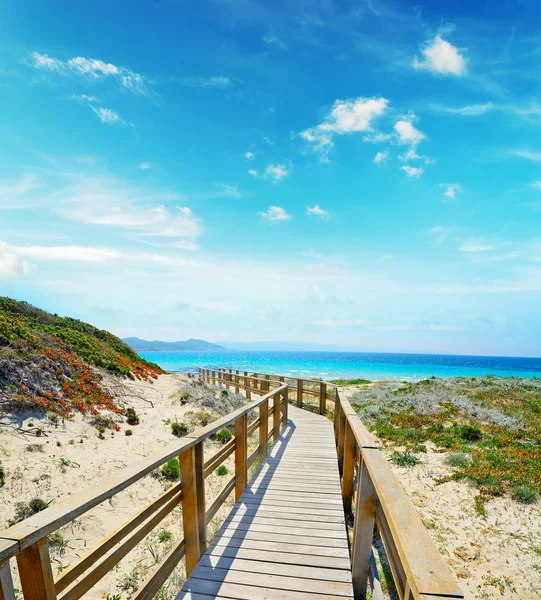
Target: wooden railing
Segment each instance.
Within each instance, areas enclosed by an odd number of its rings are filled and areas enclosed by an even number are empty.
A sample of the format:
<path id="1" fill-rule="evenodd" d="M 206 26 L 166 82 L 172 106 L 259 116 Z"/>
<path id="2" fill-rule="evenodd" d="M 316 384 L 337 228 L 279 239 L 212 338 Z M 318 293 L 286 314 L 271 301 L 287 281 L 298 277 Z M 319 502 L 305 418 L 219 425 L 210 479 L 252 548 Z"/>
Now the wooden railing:
<path id="1" fill-rule="evenodd" d="M 289 387 L 289 401 L 299 407 L 322 415 L 333 416 L 336 397 L 336 386 L 321 380 L 303 379 L 273 374 L 261 374 L 251 371 L 236 370 L 224 368 L 209 369 L 205 368 L 198 368 L 199 377 L 202 381 L 218 383 L 233 388 L 238 392 L 240 388 L 245 390 L 249 399 L 252 393 L 259 394 L 270 389 L 267 385 L 274 385 L 287 383 Z"/>
<path id="2" fill-rule="evenodd" d="M 237 501 L 247 484 L 249 467 L 259 458 L 267 455 L 269 438 L 277 439 L 287 420 L 287 384 L 269 379 L 251 378 L 251 385 L 258 394 L 258 398 L 220 419 L 186 436 L 149 457 L 126 468 L 119 474 L 98 482 L 87 489 L 68 496 L 41 512 L 5 530 L 0 532 L 0 600 L 15 600 L 16 596 L 10 569 L 10 559 L 16 559 L 24 600 L 76 600 L 82 597 L 140 542 L 178 505 L 182 506 L 183 537 L 155 569 L 131 599 L 146 600 L 152 599 L 184 556 L 188 576 L 207 547 L 207 525 L 233 491 Z M 179 459 L 180 481 L 155 499 L 126 523 L 111 534 L 56 579 L 53 574 L 47 538 L 60 528 L 125 489 L 175 456 Z M 235 455 L 235 473 L 208 508 L 205 501 L 205 478 L 234 453 Z M 221 429 L 234 423 L 235 437 L 205 461 L 203 442 Z M 259 442 L 257 448 L 248 456 L 247 439 L 259 429 Z M 248 415 L 257 408 L 259 417 L 248 423 Z M 273 423 L 269 429 L 269 416 Z"/>
<path id="3" fill-rule="evenodd" d="M 338 458 L 341 477 L 343 506 L 348 519 L 352 522 L 351 549 L 351 566 L 355 600 L 364 599 L 370 583 L 373 599 L 382 598 L 377 576 L 372 548 L 374 532 L 376 528 L 383 543 L 400 600 L 440 600 L 464 597 L 455 579 L 426 530 L 417 512 L 402 486 L 394 475 L 374 438 L 364 426 L 346 397 L 342 388 L 326 382 L 310 381 L 312 388 L 309 395 L 314 396 L 314 386 L 320 399 L 319 413 L 328 415 L 327 400 L 333 402 L 333 416 Z M 277 385 L 286 379 L 295 393 L 297 406 L 305 408 L 306 380 L 288 377 L 227 369 L 199 369 L 199 377 L 204 381 L 244 390 L 248 393 L 265 393 L 268 385 Z M 257 390 L 262 381 L 264 387 Z"/>

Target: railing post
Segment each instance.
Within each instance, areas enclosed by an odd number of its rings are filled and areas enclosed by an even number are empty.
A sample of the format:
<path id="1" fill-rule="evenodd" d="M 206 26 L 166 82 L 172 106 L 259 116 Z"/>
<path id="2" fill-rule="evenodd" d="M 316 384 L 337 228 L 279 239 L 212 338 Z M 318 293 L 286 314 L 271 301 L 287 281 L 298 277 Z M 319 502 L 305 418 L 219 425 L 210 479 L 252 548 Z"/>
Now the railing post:
<path id="1" fill-rule="evenodd" d="M 275 393 L 273 397 L 273 439 L 276 443 L 280 435 L 281 431 L 281 393 Z"/>
<path id="2" fill-rule="evenodd" d="M 346 417 L 344 411 L 340 409 L 338 428 L 338 443 L 337 450 L 339 467 L 340 473 L 342 473 L 344 450 L 345 433 Z"/>
<path id="3" fill-rule="evenodd" d="M 251 399 L 251 390 L 247 389 L 252 386 L 251 385 L 251 380 L 249 376 L 248 378 L 248 372 L 244 371 L 244 383 L 246 391 L 246 397 L 247 399 Z"/>
<path id="4" fill-rule="evenodd" d="M 297 379 L 297 406 L 302 409 L 303 401 L 303 380 L 301 379 Z"/>
<path id="5" fill-rule="evenodd" d="M 340 418 L 341 407 L 338 390 L 336 392 L 334 411 L 334 425 L 335 439 L 338 447 L 338 437 Z"/>
<path id="6" fill-rule="evenodd" d="M 238 395 L 239 393 L 239 370 L 236 370 L 235 377 L 235 391 Z"/>
<path id="7" fill-rule="evenodd" d="M 287 424 L 288 420 L 288 408 L 289 404 L 288 397 L 288 388 L 287 386 L 285 390 L 284 390 L 282 398 L 283 398 L 283 426 L 284 428 Z"/>
<path id="8" fill-rule="evenodd" d="M 47 541 L 47 538 L 43 538 L 25 549 L 16 556 L 23 594 L 25 600 L 56 600 L 56 595 L 54 581 Z"/>
<path id="9" fill-rule="evenodd" d="M 267 381 L 265 385 L 266 385 L 266 390 L 264 391 L 270 391 L 270 375 L 268 374 L 264 376 Z"/>
<path id="10" fill-rule="evenodd" d="M 326 403 L 327 385 L 321 381 L 320 385 L 319 406 L 319 414 L 322 415 L 326 415 Z"/>
<path id="11" fill-rule="evenodd" d="M 179 455 L 180 472 L 182 487 L 182 507 L 183 527 L 185 544 L 186 572 L 188 578 L 199 561 L 201 548 L 200 535 L 201 528 L 199 521 L 200 515 L 198 514 L 199 502 L 197 490 L 197 485 L 198 477 L 196 471 L 196 452 L 194 447 L 190 447 Z M 201 518 L 205 519 L 204 512 Z"/>
<path id="12" fill-rule="evenodd" d="M 4 561 L 0 562 L 0 600 L 16 600 L 16 596 L 11 573 L 9 559 Z"/>
<path id="13" fill-rule="evenodd" d="M 285 380 L 284 376 L 280 376 L 279 379 L 279 381 L 283 383 Z"/>
<path id="14" fill-rule="evenodd" d="M 259 430 L 259 440 L 260 458 L 263 459 L 267 455 L 268 449 L 268 431 L 269 409 L 269 403 L 268 398 L 259 406 L 259 417 L 260 421 Z"/>
<path id="15" fill-rule="evenodd" d="M 349 515 L 351 512 L 352 500 L 354 488 L 354 477 L 356 446 L 356 440 L 352 429 L 347 420 L 346 419 L 345 428 L 344 453 L 343 461 L 342 482 L 342 496 L 345 515 Z"/>
<path id="16" fill-rule="evenodd" d="M 246 486 L 247 482 L 247 415 L 245 414 L 237 419 L 235 423 L 235 502 L 238 502 Z"/>
<path id="17" fill-rule="evenodd" d="M 352 548 L 352 578 L 355 600 L 364 600 L 366 596 L 375 519 L 376 503 L 376 495 L 374 487 L 364 461 L 361 458 L 356 503 L 354 529 Z"/>

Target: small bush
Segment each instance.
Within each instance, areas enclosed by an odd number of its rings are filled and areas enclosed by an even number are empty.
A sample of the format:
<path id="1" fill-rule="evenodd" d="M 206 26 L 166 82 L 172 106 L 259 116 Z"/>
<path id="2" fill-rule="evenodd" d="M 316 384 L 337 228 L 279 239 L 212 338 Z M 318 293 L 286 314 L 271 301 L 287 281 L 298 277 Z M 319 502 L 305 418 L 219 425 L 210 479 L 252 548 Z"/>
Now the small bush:
<path id="1" fill-rule="evenodd" d="M 402 452 L 395 451 L 389 458 L 390 461 L 398 466 L 405 467 L 413 467 L 421 462 L 420 458 L 411 453 L 406 451 Z"/>
<path id="2" fill-rule="evenodd" d="M 29 517 L 48 508 L 51 502 L 47 502 L 37 496 L 27 503 L 23 502 L 17 502 L 15 506 L 15 517 L 8 521 L 10 527 L 11 526 L 20 522 Z"/>
<path id="3" fill-rule="evenodd" d="M 102 425 L 98 425 L 96 429 L 97 429 L 98 432 L 102 437 L 105 431 L 105 427 Z"/>
<path id="4" fill-rule="evenodd" d="M 511 493 L 512 497 L 515 501 L 520 502 L 526 504 L 530 504 L 534 502 L 537 498 L 537 494 L 532 490 L 526 486 L 519 485 L 511 489 Z"/>
<path id="5" fill-rule="evenodd" d="M 125 435 L 127 436 L 131 436 L 133 435 L 133 431 L 130 429 L 126 429 L 125 431 Z"/>
<path id="6" fill-rule="evenodd" d="M 480 440 L 482 436 L 481 431 L 478 425 L 462 425 L 459 430 L 459 434 L 461 438 L 467 441 L 474 442 Z"/>
<path id="7" fill-rule="evenodd" d="M 0 464 L 0 486 L 3 486 L 5 482 L 5 470 L 3 466 L 3 465 Z"/>
<path id="8" fill-rule="evenodd" d="M 172 533 L 169 531 L 165 529 L 161 529 L 158 533 L 158 541 L 162 543 L 168 542 L 168 541 L 172 539 Z"/>
<path id="9" fill-rule="evenodd" d="M 170 481 L 175 481 L 179 480 L 180 476 L 179 462 L 178 459 L 173 458 L 168 461 L 161 469 L 161 473 L 164 478 Z"/>
<path id="10" fill-rule="evenodd" d="M 216 470 L 216 472 L 218 476 L 222 476 L 228 474 L 229 472 L 229 471 L 225 465 L 220 465 Z"/>
<path id="11" fill-rule="evenodd" d="M 171 430 L 174 436 L 181 437 L 188 433 L 188 428 L 186 424 L 182 422 L 175 421 L 171 423 Z"/>
<path id="12" fill-rule="evenodd" d="M 448 455 L 445 459 L 445 462 L 449 465 L 455 467 L 464 467 L 468 466 L 469 462 L 469 458 L 467 454 L 461 452 L 457 452 Z"/>
<path id="13" fill-rule="evenodd" d="M 232 435 L 232 434 L 228 429 L 224 428 L 217 432 L 216 438 L 220 443 L 225 444 L 231 440 L 233 436 Z"/>
<path id="14" fill-rule="evenodd" d="M 124 414 L 126 417 L 127 423 L 131 425 L 138 425 L 140 421 L 139 417 L 136 413 L 135 409 L 131 407 L 125 409 Z"/>

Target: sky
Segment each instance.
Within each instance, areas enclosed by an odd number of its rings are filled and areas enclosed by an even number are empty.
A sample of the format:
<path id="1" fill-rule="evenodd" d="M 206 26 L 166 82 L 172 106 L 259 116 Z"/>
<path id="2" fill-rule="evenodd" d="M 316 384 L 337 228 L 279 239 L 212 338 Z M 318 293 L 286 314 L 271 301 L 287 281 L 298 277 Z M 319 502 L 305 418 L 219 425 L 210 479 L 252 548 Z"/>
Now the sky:
<path id="1" fill-rule="evenodd" d="M 76 317 L 123 336 L 170 340 L 304 341 L 370 350 L 528 356 L 541 356 L 541 4 L 537 2 L 415 2 L 312 0 L 151 0 L 80 3 L 71 1 L 5 0 L 0 8 L 0 294 L 27 301 L 55 313 Z"/>

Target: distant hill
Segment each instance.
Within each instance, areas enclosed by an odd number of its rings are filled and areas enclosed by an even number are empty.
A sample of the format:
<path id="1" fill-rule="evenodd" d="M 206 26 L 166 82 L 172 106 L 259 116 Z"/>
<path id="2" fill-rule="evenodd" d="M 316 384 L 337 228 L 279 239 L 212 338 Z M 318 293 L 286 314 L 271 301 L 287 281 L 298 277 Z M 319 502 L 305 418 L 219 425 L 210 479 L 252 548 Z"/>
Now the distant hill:
<path id="1" fill-rule="evenodd" d="M 191 338 L 185 341 L 166 342 L 157 340 L 151 341 L 144 340 L 136 337 L 129 337 L 122 340 L 137 352 L 146 351 L 203 351 L 226 350 L 225 347 L 202 340 L 195 339 Z"/>
<path id="2" fill-rule="evenodd" d="M 240 342 L 238 341 L 221 341 L 220 343 L 225 345 L 229 349 L 233 350 L 252 351 L 263 351 L 314 352 L 389 352 L 385 349 L 356 347 L 351 347 L 328 344 L 304 342 L 270 341 Z"/>
<path id="3" fill-rule="evenodd" d="M 101 368 L 116 376 L 143 379 L 154 378 L 164 372 L 159 366 L 144 360 L 130 347 L 120 339 L 109 332 L 73 318 L 51 314 L 27 303 L 0 296 L 0 409 L 13 411 L 31 407 L 39 407 L 46 413 L 52 413 L 68 419 L 74 411 L 96 415 L 102 410 L 121 412 L 111 396 L 102 386 L 102 376 L 94 367 Z"/>

